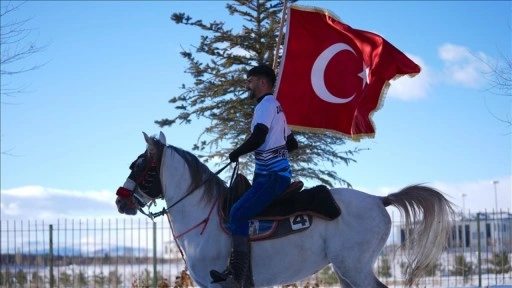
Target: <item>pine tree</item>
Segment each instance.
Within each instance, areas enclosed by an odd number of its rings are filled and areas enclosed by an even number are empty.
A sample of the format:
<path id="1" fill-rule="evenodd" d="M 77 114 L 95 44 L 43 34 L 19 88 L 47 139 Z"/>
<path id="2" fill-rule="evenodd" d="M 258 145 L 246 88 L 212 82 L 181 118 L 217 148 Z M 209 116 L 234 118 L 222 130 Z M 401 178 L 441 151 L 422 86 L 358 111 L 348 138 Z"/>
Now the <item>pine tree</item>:
<path id="1" fill-rule="evenodd" d="M 512 271 L 512 269 L 509 261 L 507 252 L 505 251 L 501 251 L 503 252 L 498 252 L 494 253 L 493 258 L 489 260 L 489 263 L 494 267 L 490 269 L 492 273 L 500 274 L 505 273 Z"/>
<path id="2" fill-rule="evenodd" d="M 59 276 L 59 284 L 65 287 L 69 287 L 72 286 L 73 282 L 73 279 L 71 274 L 70 273 L 66 271 L 62 271 Z"/>
<path id="3" fill-rule="evenodd" d="M 44 286 L 44 282 L 43 278 L 39 273 L 38 271 L 33 271 L 31 275 L 31 285 L 35 287 L 42 287 Z M 1 280 L 0 283 L 2 283 Z"/>
<path id="4" fill-rule="evenodd" d="M 116 269 L 109 272 L 106 281 L 107 279 L 107 285 L 110 287 L 121 287 L 123 281 L 122 280 L 122 276 L 118 271 L 117 269 Z"/>
<path id="5" fill-rule="evenodd" d="M 28 281 L 28 279 L 27 275 L 25 271 L 21 269 L 18 269 L 15 274 L 15 278 L 18 285 L 24 286 Z"/>
<path id="6" fill-rule="evenodd" d="M 93 277 L 93 282 L 95 286 L 98 286 L 103 287 L 106 283 L 106 277 L 101 270 L 98 274 L 94 274 Z"/>
<path id="7" fill-rule="evenodd" d="M 473 274 L 474 269 L 474 265 L 466 260 L 465 256 L 461 254 L 462 255 L 455 255 L 455 265 L 454 269 L 451 270 L 452 275 L 468 277 L 468 276 Z"/>
<path id="8" fill-rule="evenodd" d="M 74 287 L 87 287 L 88 283 L 88 280 L 86 275 L 84 271 L 83 270 L 79 270 L 77 275 L 75 279 L 74 280 L 75 282 Z"/>
<path id="9" fill-rule="evenodd" d="M 386 256 L 382 256 L 381 259 L 380 264 L 378 268 L 378 276 L 381 277 L 385 278 L 389 278 L 392 276 L 391 269 L 391 264 L 389 260 Z"/>
<path id="10" fill-rule="evenodd" d="M 182 50 L 181 55 L 188 63 L 188 68 L 184 71 L 194 78 L 193 86 L 182 85 L 183 92 L 169 100 L 180 113 L 169 119 L 163 119 L 155 121 L 160 127 L 191 123 L 193 116 L 209 120 L 210 124 L 200 135 L 197 142 L 192 149 L 205 162 L 215 159 L 227 159 L 227 155 L 248 137 L 254 102 L 248 99 L 245 87 L 246 72 L 253 66 L 263 63 L 273 66 L 283 6 L 282 1 L 260 0 L 236 0 L 225 5 L 229 15 L 243 18 L 244 23 L 238 32 L 231 28 L 226 30 L 224 21 L 214 21 L 208 24 L 183 13 L 173 13 L 170 19 L 177 24 L 195 27 L 204 31 L 198 46 L 192 51 Z M 293 131 L 299 143 L 299 149 L 290 154 L 290 158 L 294 175 L 302 180 L 311 180 L 332 187 L 335 182 L 350 187 L 350 183 L 338 176 L 335 167 L 342 163 L 346 165 L 356 161 L 351 157 L 363 149 L 344 150 L 342 146 L 346 144 L 343 137 L 335 133 L 306 133 Z M 252 161 L 245 161 L 243 156 L 240 163 L 240 171 L 247 175 L 252 171 Z M 209 59 L 206 63 L 198 59 Z"/>
<path id="11" fill-rule="evenodd" d="M 437 272 L 442 270 L 443 268 L 443 266 L 441 262 L 437 262 L 431 269 L 425 271 L 424 276 L 429 277 L 437 276 L 436 275 Z"/>

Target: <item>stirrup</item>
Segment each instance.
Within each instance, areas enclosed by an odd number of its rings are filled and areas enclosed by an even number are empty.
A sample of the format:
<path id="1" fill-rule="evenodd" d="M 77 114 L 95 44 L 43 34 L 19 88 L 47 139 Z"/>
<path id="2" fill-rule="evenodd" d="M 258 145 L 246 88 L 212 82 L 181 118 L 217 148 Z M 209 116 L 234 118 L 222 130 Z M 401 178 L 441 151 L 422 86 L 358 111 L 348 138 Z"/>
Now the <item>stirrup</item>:
<path id="1" fill-rule="evenodd" d="M 233 273 L 231 269 L 228 267 L 222 272 L 220 272 L 216 270 L 210 270 L 210 277 L 212 278 L 212 282 L 210 283 L 216 283 L 225 281 L 229 278 L 232 277 Z"/>

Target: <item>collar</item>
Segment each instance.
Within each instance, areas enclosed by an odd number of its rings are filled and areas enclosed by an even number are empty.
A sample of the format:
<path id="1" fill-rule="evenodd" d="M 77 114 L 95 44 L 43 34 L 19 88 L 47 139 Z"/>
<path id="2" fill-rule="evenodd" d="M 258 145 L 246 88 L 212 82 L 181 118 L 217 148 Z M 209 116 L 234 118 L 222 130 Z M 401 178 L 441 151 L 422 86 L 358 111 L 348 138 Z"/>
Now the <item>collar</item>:
<path id="1" fill-rule="evenodd" d="M 257 99 L 257 103 L 259 104 L 264 98 L 268 96 L 272 96 L 274 94 L 270 92 L 268 93 L 267 93 Z"/>

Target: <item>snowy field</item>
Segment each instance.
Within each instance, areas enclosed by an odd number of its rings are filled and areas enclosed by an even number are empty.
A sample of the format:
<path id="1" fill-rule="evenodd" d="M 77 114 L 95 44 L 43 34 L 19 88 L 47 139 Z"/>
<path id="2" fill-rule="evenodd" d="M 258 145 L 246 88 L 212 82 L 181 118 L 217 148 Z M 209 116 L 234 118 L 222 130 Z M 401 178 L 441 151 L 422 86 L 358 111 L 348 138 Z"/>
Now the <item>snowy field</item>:
<path id="1" fill-rule="evenodd" d="M 74 265 L 54 267 L 52 272 L 55 276 L 55 287 L 114 287 L 119 288 L 142 287 L 153 287 L 153 264 L 131 264 L 129 265 L 90 265 L 84 266 Z M 479 287 L 479 278 L 476 274 L 470 277 L 438 276 L 421 279 L 416 287 L 421 288 L 468 288 Z M 22 269 L 27 275 L 27 282 L 22 285 L 13 280 L 10 285 L 1 286 L 6 282 L 1 283 L 0 287 L 38 287 L 45 288 L 50 287 L 49 282 L 49 278 L 50 272 L 49 268 L 12 267 L 2 266 L 2 274 L 8 269 L 13 272 Z M 175 283 L 176 277 L 180 275 L 184 267 L 183 262 L 175 262 L 173 263 L 159 263 L 156 265 L 157 275 L 157 283 L 161 284 L 165 281 L 171 288 Z M 496 288 L 512 288 L 511 273 L 506 274 L 483 274 L 481 277 L 481 287 Z M 401 283 L 401 279 L 397 279 L 390 277 L 389 279 L 381 278 L 379 279 L 391 288 L 406 288 Z M 299 287 L 304 287 L 307 282 L 312 284 L 316 282 L 317 277 L 313 276 L 310 278 L 295 284 Z M 63 275 L 68 275 L 68 280 L 63 281 Z M 339 287 L 336 285 L 329 286 L 323 285 L 320 287 Z M 86 279 L 87 282 L 81 281 L 79 279 Z M 39 280 L 34 277 L 40 277 Z"/>

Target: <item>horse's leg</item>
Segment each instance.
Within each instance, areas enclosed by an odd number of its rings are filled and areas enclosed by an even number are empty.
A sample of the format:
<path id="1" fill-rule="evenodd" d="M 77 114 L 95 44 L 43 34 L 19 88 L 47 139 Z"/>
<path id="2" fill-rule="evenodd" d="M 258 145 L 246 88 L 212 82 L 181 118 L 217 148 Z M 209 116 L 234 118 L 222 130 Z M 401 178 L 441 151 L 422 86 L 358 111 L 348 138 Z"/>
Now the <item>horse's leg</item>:
<path id="1" fill-rule="evenodd" d="M 327 243 L 328 247 L 327 253 L 330 261 L 338 276 L 342 287 L 353 288 L 353 287 L 378 288 L 386 287 L 383 283 L 378 280 L 373 271 L 373 265 L 375 261 L 385 244 L 389 235 L 391 227 L 391 220 L 387 211 L 378 198 L 367 194 L 361 193 L 351 192 L 344 190 L 341 196 L 337 197 L 338 203 L 341 203 L 342 217 L 337 220 L 340 230 L 328 234 L 331 234 Z"/>
<path id="2" fill-rule="evenodd" d="M 336 273 L 340 282 L 340 286 L 346 288 L 350 287 L 351 288 L 356 287 L 360 287 L 352 283 L 342 275 L 336 271 L 336 267 L 335 269 Z M 374 283 L 373 286 L 369 286 L 369 287 L 380 288 L 389 288 L 377 279 L 373 273 L 372 274 L 370 277 L 374 279 L 370 281 Z"/>

